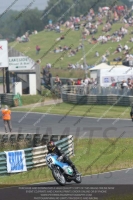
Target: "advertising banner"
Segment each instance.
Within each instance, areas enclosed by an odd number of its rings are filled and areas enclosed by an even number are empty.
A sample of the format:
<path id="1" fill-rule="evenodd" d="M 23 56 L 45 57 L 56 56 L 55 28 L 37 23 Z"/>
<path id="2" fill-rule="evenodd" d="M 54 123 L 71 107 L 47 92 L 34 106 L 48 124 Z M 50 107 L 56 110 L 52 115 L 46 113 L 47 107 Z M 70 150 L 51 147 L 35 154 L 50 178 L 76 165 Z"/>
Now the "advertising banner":
<path id="1" fill-rule="evenodd" d="M 25 154 L 24 150 L 16 150 L 18 151 L 13 151 L 5 152 L 6 154 L 7 168 L 7 172 L 10 173 L 14 173 L 27 171 L 26 163 Z"/>
<path id="2" fill-rule="evenodd" d="M 35 63 L 28 57 L 9 57 L 9 71 L 20 71 L 25 70 L 23 71 L 30 70 L 34 70 L 35 67 L 34 66 Z"/>
<path id="3" fill-rule="evenodd" d="M 5 39 L 4 41 L 0 40 L 0 68 L 3 68 L 8 67 L 8 43 Z"/>

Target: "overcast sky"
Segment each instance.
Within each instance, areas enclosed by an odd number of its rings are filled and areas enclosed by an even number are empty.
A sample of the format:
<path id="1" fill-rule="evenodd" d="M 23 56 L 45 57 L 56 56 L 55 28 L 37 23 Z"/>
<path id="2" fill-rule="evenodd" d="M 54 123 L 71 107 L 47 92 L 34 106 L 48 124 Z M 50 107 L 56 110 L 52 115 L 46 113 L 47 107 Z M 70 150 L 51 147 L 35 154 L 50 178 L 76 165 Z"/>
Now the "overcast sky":
<path id="1" fill-rule="evenodd" d="M 44 10 L 45 6 L 46 7 L 48 0 L 0 0 L 0 14 L 1 14 L 9 8 L 7 7 L 10 7 L 10 10 L 19 10 L 17 11 L 25 9 L 30 3 L 32 4 L 31 7 L 28 8 L 31 9 L 29 8 L 34 8 L 36 7 L 41 10 Z M 12 7 L 9 6 L 11 6 L 12 4 Z"/>

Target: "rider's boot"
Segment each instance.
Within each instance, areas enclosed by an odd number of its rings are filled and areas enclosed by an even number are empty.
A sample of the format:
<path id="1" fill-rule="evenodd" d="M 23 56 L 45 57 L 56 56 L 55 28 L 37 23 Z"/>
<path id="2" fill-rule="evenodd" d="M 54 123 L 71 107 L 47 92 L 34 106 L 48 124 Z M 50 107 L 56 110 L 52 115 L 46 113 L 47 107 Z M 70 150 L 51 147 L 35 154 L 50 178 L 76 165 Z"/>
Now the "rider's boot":
<path id="1" fill-rule="evenodd" d="M 74 171 L 75 174 L 78 175 L 79 175 L 79 173 L 77 169 L 73 164 L 72 167 Z"/>

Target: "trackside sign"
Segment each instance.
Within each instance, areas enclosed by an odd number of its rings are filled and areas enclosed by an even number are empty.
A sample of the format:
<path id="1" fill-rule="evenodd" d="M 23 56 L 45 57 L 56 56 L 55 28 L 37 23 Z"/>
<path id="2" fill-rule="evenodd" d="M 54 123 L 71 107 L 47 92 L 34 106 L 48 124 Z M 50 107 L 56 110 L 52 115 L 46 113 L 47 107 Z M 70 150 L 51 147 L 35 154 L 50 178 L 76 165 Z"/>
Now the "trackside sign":
<path id="1" fill-rule="evenodd" d="M 28 57 L 9 57 L 9 71 L 20 71 L 33 70 L 35 69 L 34 65 L 34 61 Z"/>
<path id="2" fill-rule="evenodd" d="M 3 68 L 8 67 L 8 42 L 5 40 L 1 41 L 0 42 L 0 68 Z"/>

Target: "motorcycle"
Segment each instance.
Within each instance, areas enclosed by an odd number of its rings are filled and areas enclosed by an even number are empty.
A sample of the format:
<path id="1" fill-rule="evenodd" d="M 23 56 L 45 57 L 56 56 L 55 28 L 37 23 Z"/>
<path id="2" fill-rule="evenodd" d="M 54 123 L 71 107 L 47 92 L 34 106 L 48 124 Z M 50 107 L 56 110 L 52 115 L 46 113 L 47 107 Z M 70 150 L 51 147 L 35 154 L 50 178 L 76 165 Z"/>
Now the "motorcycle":
<path id="1" fill-rule="evenodd" d="M 48 166 L 52 172 L 52 174 L 54 178 L 59 185 L 63 186 L 67 183 L 65 182 L 69 182 L 73 181 L 77 183 L 81 183 L 82 182 L 81 175 L 79 174 L 75 174 L 74 171 L 71 166 L 70 167 L 67 163 L 61 162 L 63 161 L 58 159 L 61 158 L 55 154 L 51 153 L 53 154 L 48 154 L 46 157 L 46 162 Z"/>

